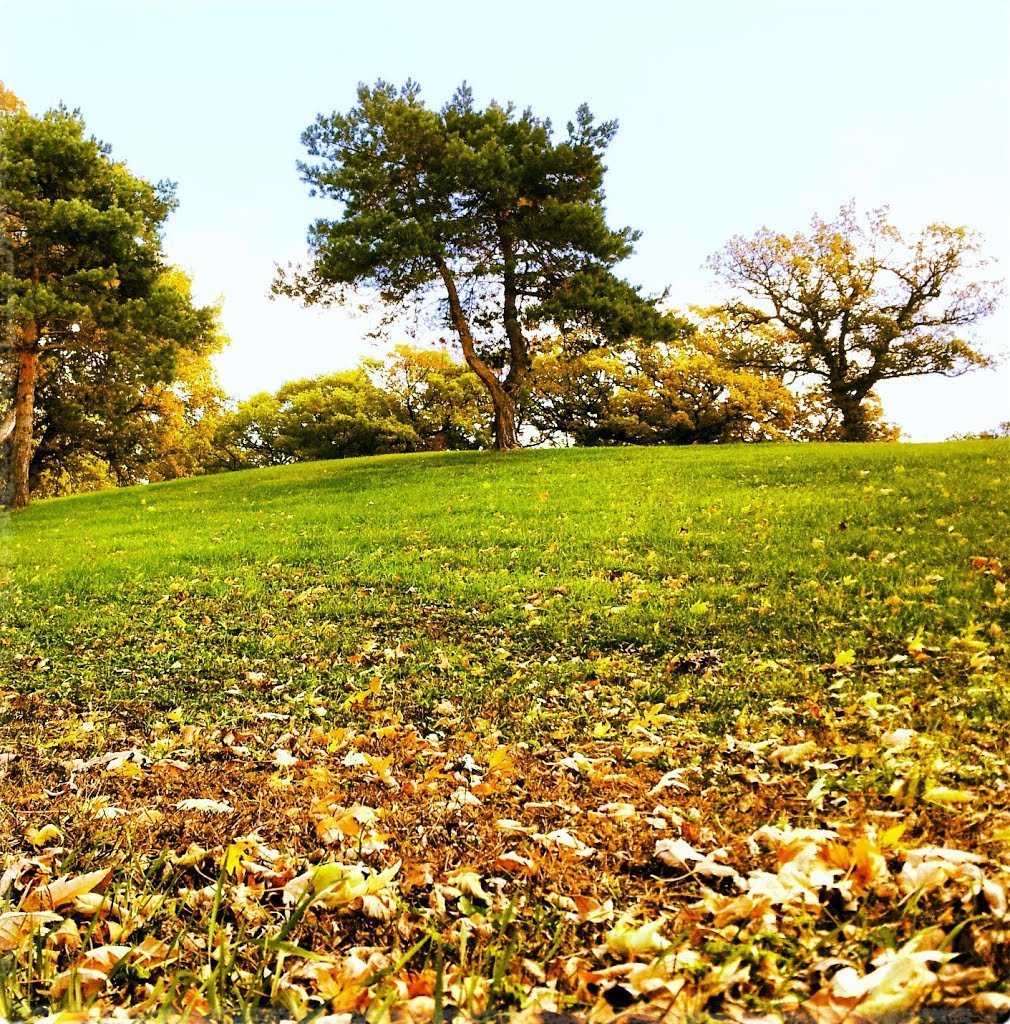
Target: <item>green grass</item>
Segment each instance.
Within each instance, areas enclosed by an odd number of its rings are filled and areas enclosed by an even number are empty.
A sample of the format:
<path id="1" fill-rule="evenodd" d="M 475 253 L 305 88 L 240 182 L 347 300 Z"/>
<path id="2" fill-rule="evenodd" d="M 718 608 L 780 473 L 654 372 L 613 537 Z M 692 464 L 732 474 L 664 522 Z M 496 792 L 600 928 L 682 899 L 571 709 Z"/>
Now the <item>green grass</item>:
<path id="1" fill-rule="evenodd" d="M 970 557 L 1007 558 L 1007 447 L 997 442 L 938 446 L 794 447 L 528 452 L 514 458 L 461 454 L 323 463 L 181 482 L 40 503 L 6 525 L 3 635 L 14 685 L 100 706 L 212 707 L 252 669 L 325 694 L 348 686 L 346 667 L 333 662 L 366 647 L 409 645 L 411 657 L 395 673 L 404 707 L 417 717 L 449 683 L 474 712 L 515 720 L 518 691 L 532 684 L 558 685 L 600 656 L 620 664 L 615 683 L 634 673 L 661 680 L 671 656 L 717 647 L 735 674 L 752 680 L 755 662 L 779 661 L 761 676 L 800 678 L 851 649 L 857 669 L 887 677 L 879 661 L 906 654 L 912 637 L 941 652 L 926 670 L 930 678 L 959 679 L 980 645 L 999 646 L 1006 611 L 994 608 L 993 579 L 972 568 Z M 708 694 L 713 728 L 722 730 L 750 703 L 748 694 Z M 516 665 L 533 659 L 538 669 L 509 684 Z M 448 659 L 454 668 L 433 673 L 434 662 Z"/>
<path id="2" fill-rule="evenodd" d="M 868 964 L 883 934 L 895 946 L 941 911 L 884 897 L 839 920 L 835 905 L 762 934 L 696 936 L 687 907 L 705 890 L 652 860 L 653 830 L 582 813 L 615 800 L 646 814 L 666 802 L 686 842 L 733 850 L 740 870 L 764 864 L 743 840 L 761 825 L 778 823 L 861 830 L 901 820 L 910 841 L 1004 851 L 1010 832 L 1004 723 L 1010 719 L 1007 570 L 1010 560 L 1010 443 L 995 441 L 929 445 L 823 445 L 422 455 L 299 465 L 46 501 L 0 521 L 0 656 L 5 706 L 0 715 L 0 855 L 34 878 L 115 868 L 115 898 L 160 907 L 136 933 L 170 941 L 178 965 L 161 973 L 118 966 L 104 991 L 120 1006 L 158 999 L 227 1019 L 282 1005 L 295 1016 L 345 1004 L 280 980 L 306 948 L 328 958 L 366 941 L 393 958 L 363 998 L 397 1000 L 389 980 L 409 968 L 459 1005 L 461 979 L 486 977 L 473 1013 L 518 1005 L 535 984 L 526 971 L 589 957 L 608 925 L 564 916 L 556 901 L 572 892 L 614 902 L 616 915 L 674 915 L 668 930 L 713 965 L 753 960 L 753 987 L 711 996 L 759 1008 L 817 989 L 811 963 L 830 954 Z M 316 861 L 431 863 L 435 879 L 471 863 L 485 881 L 505 870 L 495 859 L 509 844 L 540 862 L 536 876 L 485 908 L 464 894 L 444 921 L 428 906 L 430 883 L 401 891 L 399 931 L 341 907 L 338 928 L 318 909 L 282 905 L 279 885 L 264 889 L 262 914 L 236 908 L 233 844 L 248 840 L 278 849 L 288 877 Z M 8 954 L 0 931 L 0 1015 L 22 1016 L 92 1003 L 102 996 L 48 986 L 73 958 L 41 935 Z M 593 861 L 550 859 L 533 839 L 501 837 L 494 821 L 529 817 L 541 833 L 564 824 L 602 852 Z M 378 809 L 389 849 L 375 854 L 323 837 L 325 817 L 361 803 Z M 485 777 L 481 810 L 455 813 L 446 795 L 469 779 L 460 766 L 472 754 Z M 203 820 L 176 810 L 180 797 L 228 799 L 233 817 Z M 998 967 L 1010 949 L 993 938 L 975 948 L 959 930 L 965 958 Z M 134 748 L 146 761 L 107 771 L 88 759 Z M 100 817 L 106 805 L 156 810 L 152 820 Z M 655 793 L 652 788 L 669 769 L 684 769 L 691 784 Z M 360 767 L 361 753 L 392 758 L 392 777 Z M 565 999 L 587 1000 L 572 979 L 553 983 Z M 149 767 L 163 757 L 185 762 L 177 777 Z M 937 786 L 966 793 L 971 805 L 946 805 Z M 896 747 L 886 738 L 896 729 L 916 730 L 913 743 Z M 93 945 L 116 939 L 95 917 Z M 771 755 L 793 743 L 810 746 L 804 756 Z M 59 839 L 31 838 L 51 824 Z M 590 761 L 559 766 L 576 752 Z"/>

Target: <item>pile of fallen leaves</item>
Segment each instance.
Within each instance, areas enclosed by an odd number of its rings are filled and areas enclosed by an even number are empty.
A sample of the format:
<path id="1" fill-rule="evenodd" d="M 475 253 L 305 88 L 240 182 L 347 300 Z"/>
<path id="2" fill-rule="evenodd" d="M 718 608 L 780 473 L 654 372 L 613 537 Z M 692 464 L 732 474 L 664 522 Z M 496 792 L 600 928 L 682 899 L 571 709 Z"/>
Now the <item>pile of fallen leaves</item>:
<path id="1" fill-rule="evenodd" d="M 531 748 L 442 702 L 432 731 L 423 733 L 386 705 L 378 681 L 355 696 L 344 726 L 331 726 L 323 715 L 266 711 L 248 728 L 199 727 L 169 718 L 142 728 L 51 707 L 65 742 L 2 755 L 6 848 L 0 880 L 0 1016 L 11 1019 L 52 1014 L 245 1018 L 268 1011 L 285 1019 L 343 1023 L 569 1015 L 580 1020 L 698 1020 L 704 1013 L 739 1021 L 798 1019 L 817 1024 L 900 1021 L 942 1010 L 980 1021 L 1010 1014 L 1010 856 L 1010 777 L 998 737 L 978 743 L 985 780 L 961 789 L 925 735 L 891 727 L 879 694 L 862 695 L 816 717 L 818 730 L 768 726 L 762 739 L 706 739 L 658 704 L 611 718 L 606 738 Z"/>

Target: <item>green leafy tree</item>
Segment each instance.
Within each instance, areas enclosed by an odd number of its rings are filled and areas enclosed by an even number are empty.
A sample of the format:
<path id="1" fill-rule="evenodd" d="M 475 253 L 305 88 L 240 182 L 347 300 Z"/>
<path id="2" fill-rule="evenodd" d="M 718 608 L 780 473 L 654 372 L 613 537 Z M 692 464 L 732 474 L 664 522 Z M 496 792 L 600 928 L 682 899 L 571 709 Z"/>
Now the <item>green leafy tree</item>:
<path id="1" fill-rule="evenodd" d="M 220 387 L 209 355 L 225 344 L 225 337 L 209 331 L 200 350 L 183 348 L 177 353 L 170 381 L 153 377 L 130 353 L 117 350 L 70 349 L 52 363 L 37 385 L 35 407 L 35 445 L 30 474 L 31 491 L 41 496 L 198 474 L 213 462 L 212 442 L 218 421 L 225 411 L 227 399 Z M 181 271 L 169 270 L 162 279 L 189 301 L 190 281 Z"/>
<path id="2" fill-rule="evenodd" d="M 712 269 L 742 296 L 720 308 L 728 327 L 727 342 L 737 365 L 817 380 L 824 397 L 841 418 L 840 437 L 848 441 L 868 440 L 874 431 L 867 398 L 881 381 L 929 374 L 958 375 L 973 368 L 991 365 L 991 359 L 971 343 L 968 329 L 994 309 L 998 292 L 993 284 L 972 279 L 985 265 L 978 235 L 964 228 L 934 223 L 909 240 L 888 222 L 886 208 L 861 218 L 850 203 L 830 222 L 814 216 L 809 233 L 790 236 L 763 229 L 749 239 L 738 235 L 708 261 Z"/>
<path id="3" fill-rule="evenodd" d="M 494 411 L 494 446 L 505 451 L 519 446 L 515 410 L 532 371 L 531 332 L 580 322 L 608 338 L 629 324 L 650 319 L 667 331 L 673 329 L 637 291 L 613 276 L 611 269 L 631 252 L 636 233 L 629 229 L 611 230 L 604 221 L 602 157 L 616 130 L 616 122 L 595 123 L 587 107 L 580 107 L 563 140 L 555 142 L 551 123 L 495 103 L 480 111 L 465 84 L 441 111 L 427 109 L 412 81 L 398 89 L 380 80 L 373 88 L 359 86 L 357 105 L 345 114 L 320 115 L 302 137 L 314 162 L 299 165 L 310 191 L 340 203 L 339 219 L 318 221 L 309 229 L 310 264 L 278 275 L 274 291 L 313 304 L 342 299 L 350 286 L 372 287 L 391 308 L 439 295 L 443 319 L 455 331 L 466 362 L 487 391 Z"/>
<path id="4" fill-rule="evenodd" d="M 226 470 L 234 470 L 286 464 L 295 460 L 283 447 L 280 440 L 280 401 L 276 395 L 265 392 L 260 392 L 239 403 L 236 409 L 223 417 L 215 432 L 214 445 L 219 468 Z"/>
<path id="5" fill-rule="evenodd" d="M 224 467 L 232 469 L 286 464 L 297 462 L 413 451 L 420 447 L 418 436 L 395 397 L 375 385 L 363 367 L 352 370 L 286 383 L 275 394 L 261 393 L 239 404 L 235 412 L 220 423 L 215 442 Z"/>
<path id="6" fill-rule="evenodd" d="M 171 382 L 137 382 L 133 366 L 109 353 L 91 362 L 68 357 L 52 368 L 36 398 L 36 446 L 31 465 L 31 494 L 41 497 L 197 475 L 213 462 L 212 441 L 217 420 L 224 412 L 226 397 L 218 385 L 209 357 L 182 351 Z"/>
<path id="7" fill-rule="evenodd" d="M 87 399 L 88 388 L 102 389 L 99 378 L 114 382 L 121 408 L 127 409 L 138 391 L 174 380 L 181 351 L 206 352 L 219 343 L 215 309 L 197 307 L 172 273 L 168 273 L 161 248 L 160 229 L 175 204 L 172 186 L 166 183 L 152 184 L 132 174 L 123 162 L 114 161 L 107 146 L 87 136 L 81 115 L 59 108 L 37 118 L 18 110 L 0 117 L 0 209 L 3 219 L 4 260 L 0 265 L 0 291 L 6 298 L 6 332 L 1 344 L 13 401 L 3 420 L 7 423 L 8 501 L 16 509 L 29 503 L 31 468 L 37 448 L 39 422 L 48 415 L 50 441 L 60 419 L 65 432 L 97 415 L 109 424 L 115 419 L 113 401 L 96 410 Z M 55 395 L 71 384 L 81 401 L 73 416 L 55 413 Z M 37 396 L 45 389 L 54 398 L 48 410 L 37 406 Z"/>

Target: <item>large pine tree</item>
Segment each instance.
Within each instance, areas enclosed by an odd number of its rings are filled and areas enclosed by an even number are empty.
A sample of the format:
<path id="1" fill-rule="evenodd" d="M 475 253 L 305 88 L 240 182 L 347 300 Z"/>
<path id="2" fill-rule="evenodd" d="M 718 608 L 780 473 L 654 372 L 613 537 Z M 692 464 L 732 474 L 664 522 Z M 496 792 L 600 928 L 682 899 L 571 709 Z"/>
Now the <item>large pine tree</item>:
<path id="1" fill-rule="evenodd" d="M 674 336 L 684 325 L 659 316 L 653 304 L 611 273 L 614 266 L 631 253 L 636 231 L 607 227 L 603 202 L 603 155 L 616 130 L 616 122 L 595 123 L 587 107 L 580 107 L 564 138 L 556 142 L 550 122 L 496 103 L 479 110 L 465 84 L 440 112 L 426 107 L 414 82 L 398 89 L 380 80 L 374 88 L 360 86 L 357 105 L 345 114 L 321 115 L 302 137 L 314 162 L 299 165 L 311 191 L 340 203 L 338 219 L 317 221 L 310 229 L 310 264 L 280 275 L 274 291 L 313 303 L 341 299 L 344 287 L 358 285 L 378 289 L 384 301 L 395 306 L 430 293 L 439 297 L 445 321 L 456 334 L 467 363 L 485 387 L 493 404 L 495 446 L 502 450 L 518 447 L 516 411 L 532 371 L 531 343 L 533 332 L 576 322 L 601 336 L 646 330 Z"/>

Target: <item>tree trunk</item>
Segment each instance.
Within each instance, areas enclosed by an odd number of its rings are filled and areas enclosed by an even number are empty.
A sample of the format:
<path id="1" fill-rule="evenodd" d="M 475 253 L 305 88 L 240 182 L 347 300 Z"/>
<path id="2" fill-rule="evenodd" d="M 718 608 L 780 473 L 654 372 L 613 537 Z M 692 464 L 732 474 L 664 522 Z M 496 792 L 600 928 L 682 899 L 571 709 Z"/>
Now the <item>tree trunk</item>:
<path id="1" fill-rule="evenodd" d="M 30 344 L 17 352 L 15 401 L 14 408 L 14 426 L 11 437 L 12 458 L 11 473 L 11 507 L 15 509 L 27 507 L 30 501 L 29 484 L 29 472 L 33 449 L 34 434 L 33 427 L 34 405 L 39 356 L 37 351 L 34 324 L 23 339 Z"/>
<path id="2" fill-rule="evenodd" d="M 863 404 L 862 399 L 850 394 L 835 394 L 832 399 L 842 418 L 841 440 L 845 442 L 864 442 L 869 440 L 871 432 L 869 418 Z"/>
<path id="3" fill-rule="evenodd" d="M 517 437 L 515 403 L 511 397 L 503 392 L 501 401 L 495 403 L 494 433 L 496 450 L 503 451 L 519 450 L 522 446 Z"/>
<path id="4" fill-rule="evenodd" d="M 518 284 L 516 274 L 516 260 L 511 243 L 505 234 L 500 233 L 501 245 L 505 255 L 503 275 L 503 324 L 509 344 L 509 372 L 504 383 L 504 388 L 509 395 L 514 397 L 519 393 L 531 369 L 531 361 L 528 341 L 522 330 L 518 306 Z"/>
<path id="5" fill-rule="evenodd" d="M 516 424 L 516 412 L 514 399 L 508 394 L 495 374 L 476 353 L 474 340 L 456 288 L 454 278 L 446 265 L 439 265 L 439 271 L 447 291 L 451 321 L 460 341 L 466 363 L 475 372 L 490 395 L 494 411 L 494 431 L 495 449 L 499 451 L 511 451 L 522 447 L 518 439 Z"/>

